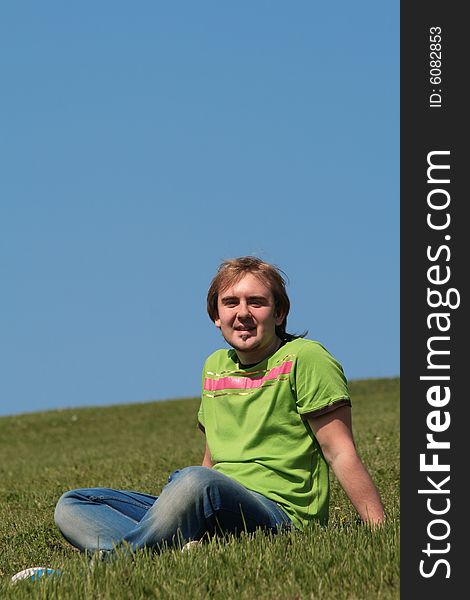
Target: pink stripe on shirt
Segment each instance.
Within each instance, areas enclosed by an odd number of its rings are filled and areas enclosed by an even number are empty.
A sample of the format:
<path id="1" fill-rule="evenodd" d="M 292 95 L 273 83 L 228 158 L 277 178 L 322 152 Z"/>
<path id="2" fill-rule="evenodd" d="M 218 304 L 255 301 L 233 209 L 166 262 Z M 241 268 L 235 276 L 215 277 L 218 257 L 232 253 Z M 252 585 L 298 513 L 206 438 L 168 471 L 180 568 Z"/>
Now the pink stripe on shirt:
<path id="1" fill-rule="evenodd" d="M 290 373 L 293 363 L 292 361 L 288 361 L 278 366 L 273 368 L 264 376 L 255 377 L 251 378 L 246 376 L 234 377 L 232 376 L 226 377 L 216 380 L 205 378 L 204 383 L 204 391 L 216 391 L 228 389 L 249 389 L 261 387 L 265 381 L 273 380 L 277 378 L 278 376 Z"/>

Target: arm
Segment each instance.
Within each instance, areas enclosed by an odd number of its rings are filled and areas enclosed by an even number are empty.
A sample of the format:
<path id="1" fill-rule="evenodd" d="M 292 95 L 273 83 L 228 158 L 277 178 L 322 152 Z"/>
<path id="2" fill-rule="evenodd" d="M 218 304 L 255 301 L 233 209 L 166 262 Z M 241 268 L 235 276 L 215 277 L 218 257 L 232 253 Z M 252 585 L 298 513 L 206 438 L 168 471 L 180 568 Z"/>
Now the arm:
<path id="1" fill-rule="evenodd" d="M 334 472 L 340 484 L 363 521 L 375 525 L 382 523 L 384 519 L 384 509 L 378 492 L 369 474 L 358 456 L 353 438 L 351 420 L 351 410 L 349 406 L 342 406 L 331 412 L 317 417 L 308 418 L 309 424 L 321 447 L 324 457 Z"/>
<path id="2" fill-rule="evenodd" d="M 202 466 L 212 468 L 215 463 L 213 462 L 212 457 L 207 443 L 206 441 L 204 457 L 202 462 Z"/>

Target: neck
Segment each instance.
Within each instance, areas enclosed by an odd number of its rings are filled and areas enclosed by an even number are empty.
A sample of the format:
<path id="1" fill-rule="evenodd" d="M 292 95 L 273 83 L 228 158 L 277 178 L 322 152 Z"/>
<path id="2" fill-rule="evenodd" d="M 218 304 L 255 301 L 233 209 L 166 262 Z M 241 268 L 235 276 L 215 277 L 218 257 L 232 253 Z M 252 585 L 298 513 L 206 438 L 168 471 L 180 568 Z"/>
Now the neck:
<path id="1" fill-rule="evenodd" d="M 240 365 L 253 365 L 258 363 L 271 356 L 279 349 L 282 344 L 281 338 L 275 337 L 270 347 L 253 352 L 247 352 L 247 353 L 237 350 L 236 352 Z"/>

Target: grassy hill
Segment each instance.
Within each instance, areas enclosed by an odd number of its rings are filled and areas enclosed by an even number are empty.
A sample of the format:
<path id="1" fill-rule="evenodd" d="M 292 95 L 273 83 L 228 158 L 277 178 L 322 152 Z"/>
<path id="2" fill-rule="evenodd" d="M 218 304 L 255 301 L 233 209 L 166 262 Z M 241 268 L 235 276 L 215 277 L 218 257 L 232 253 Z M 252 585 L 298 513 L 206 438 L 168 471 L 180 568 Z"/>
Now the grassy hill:
<path id="1" fill-rule="evenodd" d="M 378 531 L 371 531 L 357 522 L 356 514 L 333 476 L 329 526 L 273 537 L 260 534 L 226 542 L 216 540 L 187 554 L 173 550 L 157 556 L 146 552 L 139 553 L 133 560 L 122 558 L 90 568 L 88 559 L 75 551 L 64 541 L 54 524 L 53 514 L 56 501 L 63 492 L 71 488 L 103 486 L 138 490 L 158 495 L 170 472 L 181 467 L 201 463 L 205 439 L 195 425 L 199 401 L 195 398 L 98 408 L 71 409 L 0 418 L 0 598 L 104 599 L 108 600 L 155 598 L 288 599 L 319 598 L 323 600 L 376 598 L 399 599 L 399 378 L 350 381 L 353 410 L 353 427 L 359 452 L 381 492 L 389 519 L 386 525 Z M 8 580 L 16 572 L 29 566 L 51 566 L 62 569 L 64 575 L 37 583 L 23 582 L 11 585 Z"/>

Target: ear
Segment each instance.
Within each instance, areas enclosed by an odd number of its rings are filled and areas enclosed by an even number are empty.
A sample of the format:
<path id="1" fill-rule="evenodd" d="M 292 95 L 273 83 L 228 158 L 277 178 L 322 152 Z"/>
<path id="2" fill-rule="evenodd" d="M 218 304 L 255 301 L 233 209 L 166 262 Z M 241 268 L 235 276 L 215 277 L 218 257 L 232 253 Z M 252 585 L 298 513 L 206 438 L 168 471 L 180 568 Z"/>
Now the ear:
<path id="1" fill-rule="evenodd" d="M 219 317 L 217 317 L 214 321 L 215 326 L 220 329 L 221 327 L 221 321 Z"/>
<path id="2" fill-rule="evenodd" d="M 276 326 L 280 326 L 284 320 L 285 316 L 286 315 L 282 313 L 278 315 L 278 314 L 275 313 L 274 315 L 275 321 Z"/>

